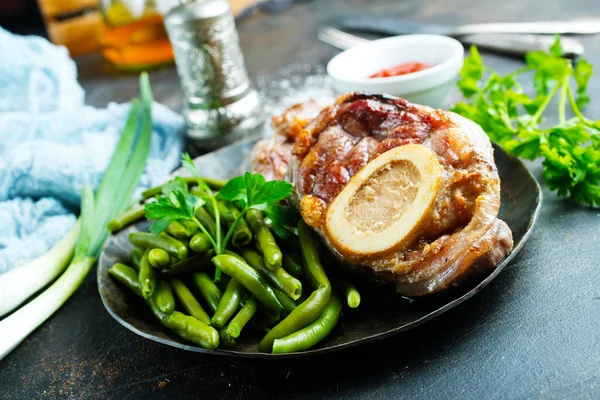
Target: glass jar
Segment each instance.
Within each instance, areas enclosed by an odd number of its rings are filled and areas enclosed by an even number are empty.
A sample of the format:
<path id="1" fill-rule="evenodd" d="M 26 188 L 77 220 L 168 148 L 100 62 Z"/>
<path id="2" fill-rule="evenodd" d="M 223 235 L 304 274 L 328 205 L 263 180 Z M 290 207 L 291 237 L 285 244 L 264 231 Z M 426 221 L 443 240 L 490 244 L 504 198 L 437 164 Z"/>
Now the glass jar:
<path id="1" fill-rule="evenodd" d="M 173 52 L 163 21 L 163 16 L 159 13 L 153 0 L 100 0 L 100 9 L 102 13 L 104 23 L 100 33 L 100 41 L 101 51 L 105 59 L 117 68 L 123 70 L 145 70 L 171 63 L 174 57 Z"/>

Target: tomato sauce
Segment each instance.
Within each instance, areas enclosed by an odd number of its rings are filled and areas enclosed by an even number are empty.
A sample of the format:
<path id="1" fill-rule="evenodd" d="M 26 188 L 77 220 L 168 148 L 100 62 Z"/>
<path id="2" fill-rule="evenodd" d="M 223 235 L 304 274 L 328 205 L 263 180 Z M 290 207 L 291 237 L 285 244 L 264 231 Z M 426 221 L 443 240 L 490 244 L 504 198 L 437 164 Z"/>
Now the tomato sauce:
<path id="1" fill-rule="evenodd" d="M 369 78 L 377 78 L 399 76 L 420 71 L 430 68 L 433 65 L 430 65 L 418 62 L 408 62 L 403 64 L 402 64 L 388 68 L 382 70 L 369 76 Z"/>

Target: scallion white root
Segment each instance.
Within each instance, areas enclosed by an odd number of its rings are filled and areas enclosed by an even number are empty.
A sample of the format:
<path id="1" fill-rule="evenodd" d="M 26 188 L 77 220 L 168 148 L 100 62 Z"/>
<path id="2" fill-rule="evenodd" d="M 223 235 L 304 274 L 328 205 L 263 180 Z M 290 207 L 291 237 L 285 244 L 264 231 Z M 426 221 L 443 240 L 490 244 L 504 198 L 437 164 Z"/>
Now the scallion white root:
<path id="1" fill-rule="evenodd" d="M 2 340 L 0 340 L 0 361 L 17 346 L 34 330 L 49 318 L 76 290 L 87 275 L 95 262 L 94 258 L 83 257 L 74 259 L 66 270 L 48 289 L 14 313 L 0 321 L 0 331 L 2 334 Z"/>
<path id="2" fill-rule="evenodd" d="M 5 315 L 13 310 L 31 296 L 54 280 L 66 267 L 73 256 L 76 243 L 79 231 L 79 222 L 77 222 L 70 232 L 64 237 L 48 251 L 39 257 L 23 265 L 1 275 L 0 276 L 0 317 Z"/>

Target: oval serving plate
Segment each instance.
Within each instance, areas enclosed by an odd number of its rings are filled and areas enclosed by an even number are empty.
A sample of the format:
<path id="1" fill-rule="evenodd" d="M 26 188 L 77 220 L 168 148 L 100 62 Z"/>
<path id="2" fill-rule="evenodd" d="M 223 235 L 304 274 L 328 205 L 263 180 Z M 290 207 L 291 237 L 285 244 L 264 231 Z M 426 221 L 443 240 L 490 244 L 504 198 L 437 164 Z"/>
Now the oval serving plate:
<path id="1" fill-rule="evenodd" d="M 110 237 L 107 241 L 99 260 L 97 271 L 97 279 L 100 295 L 107 310 L 118 322 L 137 334 L 160 343 L 195 352 L 227 356 L 258 358 L 290 358 L 327 353 L 385 338 L 417 326 L 464 302 L 480 291 L 495 278 L 520 250 L 531 233 L 541 205 L 541 191 L 537 182 L 519 160 L 506 154 L 500 147 L 494 145 L 496 161 L 502 183 L 501 195 L 502 203 L 499 217 L 507 223 L 513 232 L 514 244 L 513 252 L 492 271 L 469 285 L 413 301 L 394 295 L 381 295 L 381 291 L 368 285 L 361 288 L 362 302 L 359 308 L 345 312 L 334 331 L 324 340 L 311 350 L 296 353 L 276 355 L 258 352 L 256 347 L 261 337 L 247 328 L 234 349 L 208 350 L 188 342 L 173 334 L 156 320 L 143 300 L 127 290 L 108 275 L 108 269 L 116 262 L 128 263 L 131 246 L 126 238 L 130 232 L 148 228 L 148 222 L 142 222 Z M 249 157 L 255 139 L 232 145 L 202 156 L 194 160 L 202 175 L 227 179 L 240 174 L 249 169 Z M 178 170 L 174 175 L 184 171 Z"/>

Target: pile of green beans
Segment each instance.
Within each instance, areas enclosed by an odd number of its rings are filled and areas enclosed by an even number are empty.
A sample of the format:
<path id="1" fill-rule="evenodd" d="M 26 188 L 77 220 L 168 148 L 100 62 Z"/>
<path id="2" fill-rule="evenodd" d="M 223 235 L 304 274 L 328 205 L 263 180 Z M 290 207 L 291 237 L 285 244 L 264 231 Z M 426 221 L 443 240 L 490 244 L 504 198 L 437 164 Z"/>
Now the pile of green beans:
<path id="1" fill-rule="evenodd" d="M 310 228 L 301 221 L 297 227 L 298 236 L 287 242 L 278 238 L 266 223 L 262 211 L 249 210 L 234 228 L 229 244 L 223 254 L 216 254 L 207 236 L 192 223 L 182 220 L 172 222 L 159 236 L 146 232 L 132 232 L 128 237 L 132 247 L 129 265 L 118 263 L 108 270 L 110 275 L 135 294 L 143 298 L 156 318 L 167 328 L 184 339 L 209 349 L 234 348 L 243 331 L 263 335 L 258 344 L 259 351 L 279 354 L 308 350 L 332 332 L 340 318 L 344 304 L 354 309 L 360 305 L 360 293 L 346 278 L 336 275 L 332 284 L 322 263 L 315 235 Z M 142 205 L 136 205 L 110 222 L 108 227 L 111 232 L 116 232 L 145 217 Z M 235 205 L 219 199 L 217 205 L 223 230 L 227 232 L 241 212 Z M 216 234 L 215 211 L 210 204 L 206 204 L 196 212 L 196 216 L 210 236 Z M 145 200 L 162 192 L 160 187 L 143 192 Z M 224 185 L 224 181 L 212 180 L 208 183 L 214 190 Z M 212 280 L 217 267 L 223 274 L 218 282 Z M 325 264 L 331 263 L 330 259 L 324 257 Z"/>

